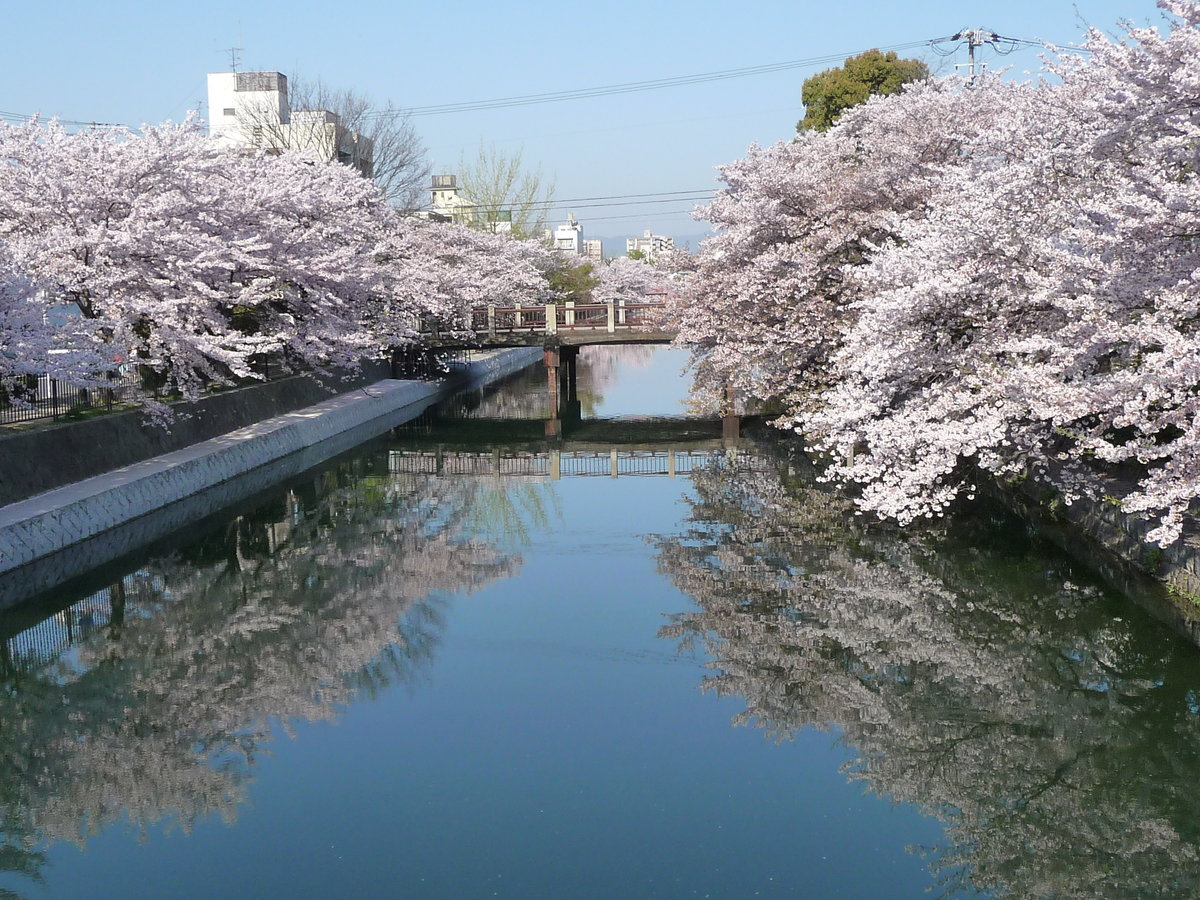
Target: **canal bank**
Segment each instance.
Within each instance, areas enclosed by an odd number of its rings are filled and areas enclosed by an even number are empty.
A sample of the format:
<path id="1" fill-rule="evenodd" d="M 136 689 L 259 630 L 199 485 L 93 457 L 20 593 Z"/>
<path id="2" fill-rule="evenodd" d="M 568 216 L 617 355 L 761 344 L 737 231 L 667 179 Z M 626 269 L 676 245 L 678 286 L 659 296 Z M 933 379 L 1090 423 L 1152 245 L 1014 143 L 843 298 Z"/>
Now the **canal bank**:
<path id="1" fill-rule="evenodd" d="M 114 558 L 129 547 L 236 500 L 281 478 L 327 459 L 375 434 L 416 417 L 431 405 L 458 391 L 498 381 L 540 359 L 540 348 L 480 352 L 440 382 L 385 379 L 209 437 L 172 450 L 54 488 L 0 507 L 0 574 L 40 562 L 45 574 L 32 580 L 52 583 Z M 140 414 L 133 411 L 110 423 L 97 420 L 86 429 L 65 425 L 37 433 L 11 435 L 0 442 L 0 457 L 14 461 L 35 462 L 38 468 L 70 471 L 77 458 L 122 441 L 137 447 L 148 433 L 161 442 L 162 430 L 147 427 Z M 260 395 L 239 391 L 204 399 L 202 410 L 183 410 L 178 420 L 184 435 L 200 411 L 209 423 L 231 422 L 284 405 L 312 388 L 299 383 L 289 389 L 267 384 Z M 57 555 L 72 547 L 84 549 L 67 559 Z M 173 508 L 191 497 L 192 504 Z M 9 491 L 20 490 L 10 480 Z"/>
<path id="2" fill-rule="evenodd" d="M 1090 496 L 1079 496 L 1068 504 L 1055 492 L 1030 479 L 999 482 L 983 477 L 983 483 L 990 483 L 992 493 L 1066 551 L 1094 566 L 1109 583 L 1185 635 L 1200 647 L 1200 539 L 1195 518 L 1187 517 L 1183 535 L 1174 543 L 1162 548 L 1146 538 L 1155 524 L 1121 509 L 1122 487 L 1116 482 L 1096 478 Z M 1144 580 L 1166 587 L 1166 596 L 1145 589 Z"/>

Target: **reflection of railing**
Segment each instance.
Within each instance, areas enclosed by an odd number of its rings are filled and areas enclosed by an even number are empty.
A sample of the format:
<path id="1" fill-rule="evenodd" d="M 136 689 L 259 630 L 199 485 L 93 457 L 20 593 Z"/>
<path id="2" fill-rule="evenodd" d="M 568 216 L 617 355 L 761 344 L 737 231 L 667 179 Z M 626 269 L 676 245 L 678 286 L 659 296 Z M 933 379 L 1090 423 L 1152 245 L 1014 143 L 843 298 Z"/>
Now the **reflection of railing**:
<path id="1" fill-rule="evenodd" d="M 108 625 L 112 615 L 112 588 L 106 588 L 80 600 L 70 606 L 9 638 L 4 640 L 4 654 L 7 662 L 15 671 L 28 672 L 36 671 L 59 659 L 65 651 L 98 629 Z"/>
<path id="2" fill-rule="evenodd" d="M 98 377 L 98 382 L 85 387 L 43 375 L 22 376 L 0 379 L 0 425 L 55 419 L 95 410 L 111 411 L 116 407 L 141 404 L 148 399 L 164 399 L 164 389 L 160 386 L 147 386 L 136 366 L 127 366 Z M 257 377 L 243 379 L 243 383 L 254 383 L 284 378 L 296 373 L 299 367 L 268 356 L 262 356 L 252 361 L 251 366 Z"/>
<path id="3" fill-rule="evenodd" d="M 571 476 L 597 476 L 610 477 L 648 475 L 673 477 L 690 473 L 702 467 L 717 465 L 726 466 L 733 465 L 740 469 L 752 468 L 756 458 L 748 454 L 719 450 L 613 450 L 550 450 L 541 453 L 497 450 L 469 452 L 389 450 L 388 466 L 390 474 L 425 474 L 443 476 L 512 476 L 556 479 Z"/>

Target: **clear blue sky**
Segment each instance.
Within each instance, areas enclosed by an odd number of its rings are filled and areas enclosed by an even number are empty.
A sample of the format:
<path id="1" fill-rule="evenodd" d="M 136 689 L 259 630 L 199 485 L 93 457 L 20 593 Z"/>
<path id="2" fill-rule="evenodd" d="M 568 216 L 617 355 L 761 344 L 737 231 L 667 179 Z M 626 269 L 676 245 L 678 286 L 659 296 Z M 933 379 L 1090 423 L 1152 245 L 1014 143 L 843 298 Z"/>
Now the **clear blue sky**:
<path id="1" fill-rule="evenodd" d="M 35 2 L 7 8 L 0 111 L 134 125 L 180 118 L 206 96 L 206 72 L 229 70 L 228 47 L 241 46 L 241 69 L 300 72 L 338 87 L 353 87 L 377 100 L 415 107 L 604 86 L 801 60 L 922 41 L 980 25 L 1003 35 L 1065 44 L 1079 41 L 1086 23 L 1111 32 L 1123 18 L 1141 24 L 1161 20 L 1152 0 L 1010 0 L 1006 2 L 763 2 L 653 2 L 533 3 L 516 0 L 448 4 L 388 2 L 211 2 L 193 5 L 165 2 Z M 436 171 L 452 172 L 460 156 L 486 142 L 508 152 L 517 150 L 555 180 L 557 197 L 565 199 L 713 189 L 716 165 L 741 157 L 752 142 L 767 144 L 790 137 L 802 110 L 799 98 L 802 79 L 831 64 L 825 63 L 767 74 L 566 102 L 413 118 Z M 647 229 L 682 236 L 702 231 L 679 202 L 625 207 L 565 205 L 554 218 L 573 208 L 589 236 L 635 234 Z M 984 50 L 984 59 L 1014 66 L 1016 72 L 1038 68 L 1036 52 L 998 58 Z M 925 57 L 935 68 L 944 61 L 919 47 L 901 54 Z"/>

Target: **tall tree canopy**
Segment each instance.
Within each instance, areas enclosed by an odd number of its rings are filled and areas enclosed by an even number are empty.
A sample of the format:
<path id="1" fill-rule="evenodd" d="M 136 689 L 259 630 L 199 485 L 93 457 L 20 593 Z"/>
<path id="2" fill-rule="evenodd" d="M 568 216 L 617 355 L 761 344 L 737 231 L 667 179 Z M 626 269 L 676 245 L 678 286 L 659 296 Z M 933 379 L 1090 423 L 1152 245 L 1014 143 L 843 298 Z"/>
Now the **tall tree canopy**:
<path id="1" fill-rule="evenodd" d="M 930 74 L 925 62 L 915 59 L 901 59 L 893 50 L 886 53 L 873 49 L 846 59 L 843 66 L 826 70 L 805 80 L 802 87 L 802 101 L 806 110 L 804 118 L 797 124 L 797 131 L 815 130 L 823 131 L 831 127 L 846 109 L 859 105 L 874 95 L 888 95 L 898 93 L 905 83 L 927 79 Z"/>
<path id="2" fill-rule="evenodd" d="M 782 405 L 779 424 L 797 429 L 830 454 L 827 476 L 856 484 L 861 507 L 902 522 L 935 517 L 959 494 L 970 496 L 977 471 L 1040 480 L 1069 504 L 1084 494 L 1098 500 L 1118 490 L 1120 507 L 1155 522 L 1146 538 L 1164 545 L 1180 538 L 1185 514 L 1200 494 L 1200 248 L 1200 186 L 1196 162 L 1200 125 L 1194 114 L 1200 80 L 1200 1 L 1158 0 L 1169 28 L 1128 28 L 1123 42 L 1090 31 L 1086 55 L 1050 65 L 1055 82 L 1011 84 L 995 79 L 929 81 L 893 96 L 873 96 L 823 132 L 814 129 L 721 169 L 726 185 L 706 214 L 722 230 L 704 242 L 687 294 L 678 301 L 681 337 L 695 348 L 697 377 L 716 390 L 730 385 Z M 1134 487 L 1130 491 L 1104 478 L 1116 466 Z"/>
<path id="3" fill-rule="evenodd" d="M 145 128 L 141 133 L 118 130 L 69 133 L 59 123 L 0 126 L 0 377 L 48 374 L 82 386 L 104 385 L 108 368 L 134 359 L 147 380 L 190 398 L 210 386 L 256 376 L 255 361 L 268 353 L 300 367 L 349 365 L 384 348 L 419 340 L 417 324 L 424 315 L 462 324 L 474 304 L 498 300 L 544 301 L 549 288 L 541 272 L 551 264 L 546 247 L 402 217 L 378 187 L 343 165 L 325 164 L 298 152 L 243 154 L 200 136 L 192 123 Z"/>

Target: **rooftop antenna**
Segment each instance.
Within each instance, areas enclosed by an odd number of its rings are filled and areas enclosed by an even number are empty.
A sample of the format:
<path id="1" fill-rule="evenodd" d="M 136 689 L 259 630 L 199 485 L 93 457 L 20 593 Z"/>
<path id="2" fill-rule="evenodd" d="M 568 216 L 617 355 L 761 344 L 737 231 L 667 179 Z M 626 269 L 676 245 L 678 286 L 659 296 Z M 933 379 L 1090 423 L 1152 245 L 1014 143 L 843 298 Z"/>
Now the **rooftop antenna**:
<path id="1" fill-rule="evenodd" d="M 231 47 L 226 50 L 230 55 L 230 68 L 232 72 L 237 73 L 240 62 L 241 53 L 243 48 L 239 47 Z"/>

